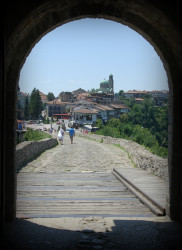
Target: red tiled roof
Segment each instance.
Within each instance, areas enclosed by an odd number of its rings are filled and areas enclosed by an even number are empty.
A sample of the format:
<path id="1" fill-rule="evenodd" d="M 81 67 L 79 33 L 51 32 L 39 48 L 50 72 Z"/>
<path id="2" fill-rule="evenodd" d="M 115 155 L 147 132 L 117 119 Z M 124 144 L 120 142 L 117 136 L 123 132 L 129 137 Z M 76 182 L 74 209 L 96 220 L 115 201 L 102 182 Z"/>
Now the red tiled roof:
<path id="1" fill-rule="evenodd" d="M 83 108 L 76 110 L 72 111 L 72 113 L 78 113 L 91 114 L 95 114 L 99 112 L 99 111 L 95 109 L 90 110 L 88 109 Z"/>
<path id="2" fill-rule="evenodd" d="M 142 98 L 135 98 L 136 101 L 144 101 L 144 99 Z"/>
<path id="3" fill-rule="evenodd" d="M 60 101 L 56 99 L 48 102 L 46 103 L 49 105 L 66 105 L 71 103 L 68 102 L 60 102 Z"/>
<path id="4" fill-rule="evenodd" d="M 87 93 L 81 93 L 77 95 L 77 99 L 84 99 L 90 95 Z"/>
<path id="5" fill-rule="evenodd" d="M 135 90 L 130 90 L 126 92 L 123 93 L 127 94 L 125 93 L 129 93 L 133 94 L 131 93 L 136 94 L 136 93 L 145 94 L 149 92 L 150 91 L 144 91 L 146 90 L 141 91 Z"/>
<path id="6" fill-rule="evenodd" d="M 127 106 L 120 104 L 110 104 L 111 107 L 116 108 L 122 109 L 123 107 L 123 109 L 128 108 Z"/>
<path id="7" fill-rule="evenodd" d="M 104 111 L 113 111 L 114 109 L 113 108 L 106 105 L 95 105 L 95 108 L 97 108 Z"/>

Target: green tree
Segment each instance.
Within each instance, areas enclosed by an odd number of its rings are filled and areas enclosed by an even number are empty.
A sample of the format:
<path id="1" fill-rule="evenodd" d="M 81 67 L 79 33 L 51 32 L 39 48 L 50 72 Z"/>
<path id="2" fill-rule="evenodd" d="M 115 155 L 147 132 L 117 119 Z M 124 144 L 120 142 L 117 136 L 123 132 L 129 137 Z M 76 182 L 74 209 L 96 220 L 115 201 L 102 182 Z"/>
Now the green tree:
<path id="1" fill-rule="evenodd" d="M 121 114 L 119 119 L 121 120 L 119 121 L 125 124 L 128 123 L 129 119 L 128 114 L 126 113 L 122 114 Z"/>
<path id="2" fill-rule="evenodd" d="M 156 146 L 157 140 L 156 142 L 156 137 L 150 133 L 149 129 L 141 127 L 140 125 L 136 125 L 133 130 L 132 137 L 133 135 L 133 140 L 140 144 L 150 148 L 154 146 L 155 144 Z"/>
<path id="3" fill-rule="evenodd" d="M 97 119 L 96 121 L 96 125 L 99 129 L 103 128 L 103 124 L 101 119 Z"/>
<path id="4" fill-rule="evenodd" d="M 133 123 L 135 125 L 141 125 L 142 127 L 150 129 L 153 125 L 154 129 L 156 126 L 155 109 L 154 104 L 152 100 L 152 99 L 147 98 L 139 104 L 135 102 L 131 107 L 131 109 L 128 115 L 129 119 L 129 122 Z"/>
<path id="5" fill-rule="evenodd" d="M 120 128 L 120 132 L 122 137 L 128 139 L 130 139 L 132 135 L 133 131 L 133 125 L 130 123 L 125 123 L 127 124 L 123 123 L 122 122 L 122 126 Z"/>
<path id="6" fill-rule="evenodd" d="M 51 101 L 55 99 L 55 97 L 53 93 L 51 92 L 49 92 L 47 96 L 48 101 Z"/>
<path id="7" fill-rule="evenodd" d="M 94 89 L 93 87 L 90 91 L 90 93 L 95 93 L 96 91 L 95 87 Z"/>
<path id="8" fill-rule="evenodd" d="M 130 98 L 128 99 L 124 99 L 122 100 L 124 104 L 130 108 L 131 108 L 135 105 L 133 104 L 136 104 L 136 102 L 134 98 Z"/>
<path id="9" fill-rule="evenodd" d="M 125 91 L 121 90 L 118 92 L 120 99 L 122 99 L 124 97 L 123 92 Z"/>
<path id="10" fill-rule="evenodd" d="M 42 103 L 41 98 L 39 92 L 39 90 L 35 88 L 34 88 L 31 94 L 30 101 L 29 109 L 29 113 L 32 119 L 33 118 L 39 118 L 40 115 L 42 110 Z"/>
<path id="11" fill-rule="evenodd" d="M 96 133 L 99 134 L 106 136 L 109 136 L 117 138 L 120 137 L 120 134 L 117 128 L 106 126 L 105 126 Z"/>
<path id="12" fill-rule="evenodd" d="M 120 125 L 120 123 L 119 119 L 115 118 L 111 118 L 108 123 L 108 126 L 113 127 L 117 127 L 117 129 Z"/>

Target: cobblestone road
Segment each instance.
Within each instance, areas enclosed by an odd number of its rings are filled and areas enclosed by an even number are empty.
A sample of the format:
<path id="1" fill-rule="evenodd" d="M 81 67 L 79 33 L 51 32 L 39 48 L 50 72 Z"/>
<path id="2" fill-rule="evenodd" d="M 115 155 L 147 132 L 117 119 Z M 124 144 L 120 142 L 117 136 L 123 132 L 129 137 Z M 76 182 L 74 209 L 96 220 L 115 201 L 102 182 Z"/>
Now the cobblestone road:
<path id="1" fill-rule="evenodd" d="M 78 136 L 74 137 L 74 142 L 75 143 L 71 144 L 67 133 L 64 138 L 64 144 L 55 147 L 42 153 L 39 157 L 34 160 L 26 165 L 20 172 L 45 172 L 49 173 L 68 172 L 111 172 L 114 167 L 132 167 L 132 164 L 126 152 L 124 152 L 121 148 L 111 145 L 98 142 L 88 139 L 83 138 Z"/>

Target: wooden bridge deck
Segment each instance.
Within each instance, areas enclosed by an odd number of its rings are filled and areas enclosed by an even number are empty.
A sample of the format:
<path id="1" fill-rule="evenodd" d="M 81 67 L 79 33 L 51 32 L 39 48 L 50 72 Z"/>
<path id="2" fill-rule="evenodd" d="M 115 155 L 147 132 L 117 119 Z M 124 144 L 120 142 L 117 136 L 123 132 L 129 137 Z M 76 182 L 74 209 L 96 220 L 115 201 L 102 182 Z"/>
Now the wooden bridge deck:
<path id="1" fill-rule="evenodd" d="M 117 216 L 124 217 L 128 216 L 133 217 L 155 216 L 147 206 L 146 206 L 132 193 L 111 173 L 19 173 L 17 176 L 17 218 L 49 217 L 83 216 Z"/>
<path id="2" fill-rule="evenodd" d="M 127 187 L 143 202 L 157 215 L 165 215 L 166 205 L 166 196 L 168 187 L 168 183 L 157 176 L 154 175 L 150 173 L 145 170 L 138 168 L 114 168 L 113 170 L 113 174 Z"/>

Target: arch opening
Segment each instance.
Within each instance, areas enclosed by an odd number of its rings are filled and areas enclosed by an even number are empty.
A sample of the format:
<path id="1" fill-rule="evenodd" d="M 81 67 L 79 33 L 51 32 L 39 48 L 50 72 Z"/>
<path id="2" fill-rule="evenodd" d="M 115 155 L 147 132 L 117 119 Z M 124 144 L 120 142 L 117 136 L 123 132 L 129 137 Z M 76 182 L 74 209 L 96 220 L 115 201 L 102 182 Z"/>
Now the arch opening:
<path id="1" fill-rule="evenodd" d="M 60 101 L 58 94 L 62 91 L 73 91 L 78 88 L 82 88 L 87 91 L 93 88 L 97 89 L 97 92 L 103 92 L 105 89 L 99 91 L 99 87 L 106 83 L 99 83 L 98 79 L 102 74 L 102 78 L 106 73 L 110 72 L 114 73 L 114 93 L 118 93 L 123 87 L 126 91 L 134 89 L 141 91 L 144 90 L 149 91 L 166 89 L 167 81 L 163 68 L 159 63 L 160 59 L 158 57 L 151 62 L 148 68 L 152 68 L 152 64 L 157 64 L 152 73 L 148 71 L 147 67 L 143 69 L 146 63 L 153 59 L 156 53 L 152 46 L 147 43 L 140 35 L 126 26 L 116 23 L 109 21 L 104 21 L 104 19 L 82 19 L 79 21 L 73 22 L 69 25 L 64 25 L 56 29 L 44 37 L 34 48 L 30 55 L 33 54 L 24 73 L 24 80 L 20 80 L 20 89 L 21 86 L 26 88 L 25 83 L 29 82 L 33 88 L 32 82 L 36 82 L 35 86 L 45 93 L 49 92 L 49 85 L 53 89 L 53 85 L 58 85 L 57 89 L 56 96 Z M 74 86 L 72 82 L 76 80 L 69 80 L 69 69 L 71 72 L 72 78 L 79 78 L 78 83 Z M 35 73 L 38 77 L 38 79 L 43 78 L 47 87 L 47 92 L 45 90 L 46 88 L 42 82 L 31 76 Z M 41 59 L 44 55 L 44 62 L 50 62 L 55 65 L 55 70 L 48 63 L 44 63 Z M 87 82 L 86 73 L 88 73 L 88 77 L 91 84 L 84 82 L 84 77 Z M 37 73 L 37 71 L 44 71 L 46 76 Z M 155 81 L 152 77 L 156 74 L 157 75 L 156 80 L 157 84 L 154 85 Z M 137 72 L 137 63 L 141 65 L 141 67 L 139 67 L 140 73 Z M 107 29 L 107 35 L 105 32 L 101 33 L 102 29 Z M 122 34 L 122 37 L 116 36 L 117 32 Z M 135 75 L 127 79 L 126 75 Z M 116 29 L 116 31 L 111 34 L 111 29 Z M 95 50 L 98 45 L 101 51 L 99 54 L 99 49 Z M 97 39 L 97 35 L 105 37 Z M 146 75 L 141 79 L 138 75 Z M 109 37 L 108 42 L 106 37 L 110 35 L 113 39 Z M 114 47 L 114 45 L 118 48 L 111 49 L 108 47 Z M 82 55 L 82 50 L 85 52 L 86 56 Z M 47 77 L 46 73 L 50 71 L 51 73 Z M 88 33 L 86 34 L 87 31 L 84 25 L 87 25 Z M 140 79 L 144 82 L 141 87 Z M 65 41 L 63 36 L 68 36 L 69 39 L 65 38 Z M 47 45 L 52 48 L 50 50 L 46 47 Z M 68 40 L 74 38 L 74 42 Z M 146 55 L 140 58 L 140 54 Z M 61 71 L 57 77 L 57 71 Z M 80 80 L 82 86 L 78 85 Z M 85 34 L 89 37 L 86 40 Z M 91 29 L 96 29 L 93 33 Z M 108 64 L 104 63 L 104 61 L 108 61 Z M 88 49 L 92 51 L 87 53 Z M 35 61 L 38 57 L 38 63 Z M 91 38 L 92 42 L 88 43 Z M 100 29 L 96 27 L 100 25 Z M 84 33 L 83 37 L 80 33 Z M 145 53 L 141 51 L 145 49 Z M 80 67 L 76 67 L 78 63 Z M 98 74 L 97 68 L 99 68 L 99 72 Z M 147 71 L 149 75 L 146 77 Z M 116 38 L 119 41 L 116 43 Z M 142 96 L 142 93 L 137 94 Z M 158 66 L 160 70 L 156 69 Z M 163 81 L 165 84 L 161 85 Z M 87 68 L 91 69 L 90 72 Z M 65 44 L 69 46 L 69 49 Z M 119 60 L 121 61 L 119 66 Z M 38 66 L 42 64 L 44 66 Z M 94 79 L 93 75 L 96 75 Z M 54 84 L 54 80 L 57 82 Z"/>

